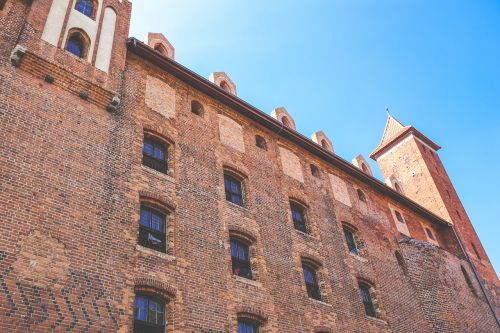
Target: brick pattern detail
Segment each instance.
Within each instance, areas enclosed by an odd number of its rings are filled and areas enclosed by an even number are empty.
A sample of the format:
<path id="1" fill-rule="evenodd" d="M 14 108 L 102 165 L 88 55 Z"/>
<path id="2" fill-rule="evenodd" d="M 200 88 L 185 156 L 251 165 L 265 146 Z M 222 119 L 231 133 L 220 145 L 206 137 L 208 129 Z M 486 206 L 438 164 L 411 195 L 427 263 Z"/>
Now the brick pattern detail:
<path id="1" fill-rule="evenodd" d="M 218 115 L 219 121 L 219 132 L 221 143 L 225 145 L 235 149 L 240 152 L 245 153 L 245 144 L 243 138 L 243 130 L 242 126 L 232 119 L 224 115 Z"/>
<path id="2" fill-rule="evenodd" d="M 147 76 L 146 82 L 145 95 L 145 102 L 148 107 L 157 112 L 165 117 L 170 118 L 175 118 L 175 113 L 176 93 L 174 89 L 160 79 L 151 76 Z"/>
<path id="3" fill-rule="evenodd" d="M 282 168 L 284 174 L 289 176 L 302 183 L 304 182 L 304 178 L 301 163 L 299 157 L 288 149 L 280 146 L 279 149 L 280 156 Z"/>
<path id="4" fill-rule="evenodd" d="M 347 187 L 347 185 L 344 180 L 343 180 L 339 177 L 333 174 L 329 174 L 330 181 L 333 193 L 334 196 L 336 200 L 350 207 L 352 206 Z"/>
<path id="5" fill-rule="evenodd" d="M 87 101 L 103 109 L 106 109 L 112 99 L 117 94 L 106 90 L 62 68 L 55 65 L 32 53 L 27 52 L 22 61 L 21 69 L 28 72 L 37 78 L 44 80 L 45 76 L 48 75 L 54 79 L 53 84 L 58 87 L 76 96 L 79 96 L 81 92 L 86 92 L 88 95 Z"/>

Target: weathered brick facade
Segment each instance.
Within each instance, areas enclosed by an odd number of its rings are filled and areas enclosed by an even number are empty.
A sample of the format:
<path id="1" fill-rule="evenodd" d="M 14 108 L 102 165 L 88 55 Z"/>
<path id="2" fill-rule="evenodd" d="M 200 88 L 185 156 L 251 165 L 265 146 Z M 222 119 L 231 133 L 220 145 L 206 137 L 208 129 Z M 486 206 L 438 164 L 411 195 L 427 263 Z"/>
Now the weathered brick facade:
<path id="1" fill-rule="evenodd" d="M 392 176 L 403 186 L 404 196 L 373 178 L 358 156 L 354 166 L 334 154 L 332 144 L 321 131 L 310 140 L 237 98 L 235 84 L 223 73 L 214 73 L 211 83 L 173 61 L 173 47 L 157 33 L 150 35 L 162 42 L 167 55 L 153 49 L 155 45 L 127 39 L 131 7 L 127 0 L 100 0 L 96 31 L 87 59 L 80 59 L 65 51 L 64 31 L 70 31 L 75 6 L 72 0 L 64 15 L 58 45 L 47 43 L 42 36 L 54 32 L 45 23 L 55 4 L 64 4 L 64 0 L 35 0 L 30 4 L 20 0 L 8 0 L 0 13 L 0 220 L 0 332 L 133 332 L 135 294 L 153 295 L 166 303 L 166 332 L 236 332 L 238 319 L 244 318 L 260 326 L 259 332 L 500 332 L 494 311 L 498 311 L 498 280 L 454 190 L 443 204 L 435 204 L 436 190 L 443 197 L 443 183 L 451 185 L 440 162 L 434 167 L 417 145 L 402 153 L 392 149 L 390 166 L 378 160 L 387 180 Z M 140 205 L 151 206 L 167 215 L 165 253 L 138 245 Z M 231 274 L 230 236 L 249 243 L 252 280 Z M 159 172 L 142 164 L 144 137 L 153 138 L 167 145 L 168 171 Z M 117 17 L 108 72 L 96 68 L 101 53 L 101 22 L 112 7 Z M 237 177 L 243 185 L 243 207 L 225 200 L 224 173 Z M 321 300 L 309 299 L 303 275 L 303 263 L 316 269 Z M 300 204 L 306 210 L 308 234 L 295 230 L 289 202 Z M 406 156 L 425 173 L 421 183 L 409 181 L 408 171 L 397 163 Z M 375 315 L 368 317 L 360 297 L 359 284 L 369 286 Z M 343 226 L 356 234 L 357 253 L 348 252 Z M 293 127 L 291 116 L 280 108 L 275 116 Z M 450 219 L 446 212 L 458 210 L 463 220 Z M 474 258 L 470 242 L 474 243 L 481 259 Z M 256 134 L 265 140 L 265 146 L 256 146 Z M 192 113 L 193 101 L 203 106 Z M 449 222 L 456 224 L 462 243 Z M 393 141 L 381 148 L 391 150 Z M 413 195 L 428 190 L 428 195 Z"/>

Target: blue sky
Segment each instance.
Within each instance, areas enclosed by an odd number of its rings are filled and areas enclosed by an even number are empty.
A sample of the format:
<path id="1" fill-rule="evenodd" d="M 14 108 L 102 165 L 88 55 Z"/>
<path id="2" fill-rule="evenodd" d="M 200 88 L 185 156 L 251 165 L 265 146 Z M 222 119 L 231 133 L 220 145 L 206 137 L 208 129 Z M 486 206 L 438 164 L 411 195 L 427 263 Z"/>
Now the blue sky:
<path id="1" fill-rule="evenodd" d="M 250 1 L 218 0 L 142 0 L 133 2 L 131 35 L 142 40 L 148 31 L 164 33 L 176 49 L 176 60 L 206 78 L 212 71 L 226 71 L 237 85 L 239 96 L 267 113 L 277 106 L 285 106 L 295 119 L 299 131 L 308 136 L 321 128 L 332 139 L 337 153 L 349 161 L 360 152 L 367 157 L 380 141 L 386 117 L 385 106 L 389 107 L 393 115 L 405 124 L 411 124 L 444 148 L 439 153 L 497 272 L 500 267 L 499 181 L 500 147 L 500 0 L 463 1 L 459 0 L 302 0 L 254 0 Z M 370 161 L 377 177 L 381 177 L 376 163 Z"/>

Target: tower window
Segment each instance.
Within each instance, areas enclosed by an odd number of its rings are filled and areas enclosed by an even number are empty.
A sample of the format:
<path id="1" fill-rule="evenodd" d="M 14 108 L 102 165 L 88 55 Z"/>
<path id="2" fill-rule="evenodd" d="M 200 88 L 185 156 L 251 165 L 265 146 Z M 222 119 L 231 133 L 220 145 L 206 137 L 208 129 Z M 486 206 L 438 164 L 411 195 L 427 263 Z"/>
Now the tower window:
<path id="1" fill-rule="evenodd" d="M 317 270 L 311 266 L 304 263 L 302 264 L 304 279 L 308 295 L 311 299 L 321 300 L 321 295 L 317 277 Z"/>
<path id="2" fill-rule="evenodd" d="M 359 254 L 359 250 L 356 243 L 355 233 L 352 229 L 347 227 L 348 226 L 343 226 L 343 230 L 349 252 L 354 254 L 357 255 Z"/>
<path id="3" fill-rule="evenodd" d="M 480 255 L 479 252 L 474 243 L 471 243 L 473 250 L 476 256 L 479 260 L 483 260 L 482 259 Z"/>
<path id="4" fill-rule="evenodd" d="M 323 139 L 322 138 L 321 143 L 322 148 L 327 149 L 329 149 L 329 145 L 325 139 Z"/>
<path id="5" fill-rule="evenodd" d="M 319 169 L 316 165 L 312 164 L 310 164 L 310 167 L 311 173 L 314 177 L 319 178 L 320 178 L 320 173 Z"/>
<path id="6" fill-rule="evenodd" d="M 256 146 L 262 149 L 267 150 L 267 145 L 266 141 L 262 136 L 258 135 L 255 136 Z"/>
<path id="7" fill-rule="evenodd" d="M 395 190 L 399 193 L 401 194 L 403 193 L 402 190 L 401 186 L 397 183 L 395 183 L 394 186 Z"/>
<path id="8" fill-rule="evenodd" d="M 75 32 L 70 33 L 67 41 L 66 48 L 67 51 L 80 58 L 85 58 L 86 56 L 87 48 L 88 44 L 87 40 L 83 35 L 82 33 L 78 31 L 73 31 Z"/>
<path id="9" fill-rule="evenodd" d="M 358 199 L 363 202 L 366 202 L 367 201 L 365 193 L 360 189 L 357 189 L 357 191 Z"/>
<path id="10" fill-rule="evenodd" d="M 372 295 L 370 291 L 371 287 L 368 285 L 364 283 L 360 283 L 359 286 L 359 290 L 361 299 L 363 303 L 366 315 L 372 317 L 377 317 L 373 300 Z"/>
<path id="11" fill-rule="evenodd" d="M 231 89 L 226 81 L 222 81 L 220 84 L 220 87 L 225 91 L 230 93 L 231 91 Z"/>
<path id="12" fill-rule="evenodd" d="M 284 115 L 281 119 L 282 124 L 286 127 L 288 128 L 292 128 L 292 126 L 290 120 L 285 116 Z"/>
<path id="13" fill-rule="evenodd" d="M 238 320 L 238 333 L 257 333 L 259 332 L 259 328 L 258 325 L 250 321 L 246 320 Z"/>
<path id="14" fill-rule="evenodd" d="M 154 46 L 154 50 L 158 52 L 164 56 L 165 56 L 169 55 L 167 54 L 167 50 L 165 48 L 162 44 L 159 43 Z"/>
<path id="15" fill-rule="evenodd" d="M 363 163 L 361 163 L 361 167 L 363 172 L 368 173 L 368 169 L 366 165 Z"/>
<path id="16" fill-rule="evenodd" d="M 290 202 L 290 207 L 292 215 L 292 219 L 294 224 L 295 229 L 305 233 L 309 232 L 307 224 L 306 211 L 305 207 L 295 202 Z"/>
<path id="17" fill-rule="evenodd" d="M 232 274 L 238 276 L 243 277 L 248 279 L 252 279 L 252 273 L 249 252 L 249 246 L 245 243 L 240 240 L 235 238 L 230 238 L 230 249 L 232 264 Z"/>
<path id="18" fill-rule="evenodd" d="M 153 169 L 166 174 L 168 173 L 168 155 L 167 146 L 161 142 L 145 135 L 144 141 L 143 152 L 143 164 Z"/>
<path id="19" fill-rule="evenodd" d="M 95 4 L 93 0 L 77 0 L 75 7 L 75 9 L 83 14 L 88 17 L 93 18 L 94 18 Z"/>
<path id="20" fill-rule="evenodd" d="M 136 295 L 134 307 L 134 333 L 165 333 L 165 302 L 161 301 L 161 300 L 144 295 Z"/>
<path id="21" fill-rule="evenodd" d="M 166 252 L 166 215 L 156 210 L 149 207 L 142 205 L 140 211 L 139 244 L 145 247 L 153 249 L 162 252 Z"/>
<path id="22" fill-rule="evenodd" d="M 429 228 L 425 228 L 426 233 L 429 238 L 430 239 L 434 241 L 435 241 L 435 237 L 433 233 Z"/>
<path id="23" fill-rule="evenodd" d="M 199 102 L 195 100 L 192 100 L 191 105 L 191 112 L 196 115 L 201 116 L 203 115 L 204 108 L 202 104 Z"/>
<path id="24" fill-rule="evenodd" d="M 229 174 L 224 174 L 224 180 L 226 200 L 237 205 L 242 206 L 243 206 L 243 196 L 242 185 L 241 181 L 232 176 L 228 175 Z"/>

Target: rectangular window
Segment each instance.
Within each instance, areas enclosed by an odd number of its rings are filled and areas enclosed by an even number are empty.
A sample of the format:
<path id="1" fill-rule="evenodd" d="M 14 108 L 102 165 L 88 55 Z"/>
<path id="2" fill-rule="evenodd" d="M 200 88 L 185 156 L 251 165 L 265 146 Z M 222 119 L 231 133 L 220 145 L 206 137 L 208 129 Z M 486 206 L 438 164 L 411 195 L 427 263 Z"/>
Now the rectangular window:
<path id="1" fill-rule="evenodd" d="M 139 242 L 140 245 L 162 252 L 166 252 L 166 218 L 165 214 L 163 214 L 153 209 L 146 206 L 141 206 L 140 215 Z"/>
<path id="2" fill-rule="evenodd" d="M 303 264 L 303 268 L 304 280 L 306 285 L 307 291 L 309 297 L 317 300 L 321 300 L 321 295 L 317 279 L 316 272 L 313 268 Z"/>
<path id="3" fill-rule="evenodd" d="M 230 248 L 232 263 L 232 269 L 233 275 L 243 277 L 248 279 L 252 279 L 252 274 L 250 261 L 249 256 L 249 246 L 237 239 L 231 238 L 230 241 Z"/>
<path id="4" fill-rule="evenodd" d="M 309 232 L 307 225 L 306 215 L 305 212 L 305 208 L 299 204 L 294 202 L 290 202 L 290 206 L 292 215 L 292 219 L 294 224 L 295 229 L 305 233 Z"/>
<path id="5" fill-rule="evenodd" d="M 143 155 L 143 164 L 153 169 L 166 174 L 168 173 L 167 153 L 167 149 L 166 145 L 156 141 L 149 138 L 144 138 Z"/>
<path id="6" fill-rule="evenodd" d="M 246 321 L 238 320 L 238 333 L 258 333 L 258 326 L 248 321 Z"/>
<path id="7" fill-rule="evenodd" d="M 371 317 L 376 317 L 376 314 L 371 295 L 369 286 L 365 285 L 360 285 L 359 289 L 361 298 L 365 309 L 366 315 L 370 316 Z"/>
<path id="8" fill-rule="evenodd" d="M 240 206 L 243 206 L 243 201 L 242 186 L 241 181 L 227 174 L 224 174 L 224 180 L 226 200 Z"/>
<path id="9" fill-rule="evenodd" d="M 344 227 L 343 228 L 344 233 L 346 240 L 346 241 L 349 251 L 350 252 L 356 255 L 360 254 L 359 253 L 355 239 L 355 235 L 353 231 L 348 228 Z"/>
<path id="10" fill-rule="evenodd" d="M 135 299 L 134 314 L 134 333 L 165 333 L 165 304 L 161 301 L 147 296 L 137 295 Z"/>

